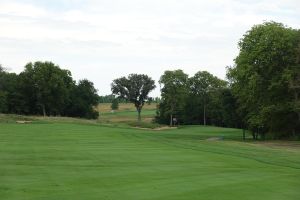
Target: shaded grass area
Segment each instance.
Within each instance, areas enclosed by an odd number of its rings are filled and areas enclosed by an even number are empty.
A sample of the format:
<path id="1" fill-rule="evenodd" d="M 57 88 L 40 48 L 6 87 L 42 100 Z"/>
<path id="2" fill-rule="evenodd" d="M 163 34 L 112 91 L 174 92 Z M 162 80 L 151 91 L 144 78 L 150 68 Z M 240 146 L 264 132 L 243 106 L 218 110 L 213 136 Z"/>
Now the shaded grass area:
<path id="1" fill-rule="evenodd" d="M 40 123 L 26 124 L 0 123 L 0 199 L 95 199 L 204 199 L 208 200 L 219 199 L 227 200 L 238 199 L 279 199 L 299 199 L 300 193 L 299 187 L 300 181 L 300 149 L 297 145 L 291 149 L 258 145 L 251 142 L 241 143 L 241 130 L 198 126 L 188 126 L 177 129 L 160 131 L 141 130 L 124 127 L 105 126 L 97 124 L 53 123 L 38 124 Z M 212 137 L 223 137 L 222 141 L 207 141 Z"/>

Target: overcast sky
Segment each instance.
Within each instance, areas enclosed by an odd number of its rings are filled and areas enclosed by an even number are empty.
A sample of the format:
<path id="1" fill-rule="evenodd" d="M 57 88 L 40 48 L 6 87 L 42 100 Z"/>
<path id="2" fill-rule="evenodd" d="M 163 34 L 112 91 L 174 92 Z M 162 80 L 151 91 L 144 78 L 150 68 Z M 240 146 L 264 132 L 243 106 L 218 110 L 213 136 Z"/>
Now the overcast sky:
<path id="1" fill-rule="evenodd" d="M 237 44 L 242 35 L 254 25 L 271 20 L 283 23 L 294 28 L 300 29 L 300 0 L 294 0 L 240 0 L 146 0 L 0 0 L 0 63 L 12 72 L 21 72 L 26 64 L 31 61 L 51 61 L 65 69 L 69 69 L 76 80 L 86 78 L 94 82 L 101 95 L 110 94 L 110 84 L 113 79 L 133 73 L 142 73 L 147 74 L 157 81 L 165 70 L 182 69 L 190 75 L 201 70 L 206 70 L 221 78 L 225 78 L 226 71 L 225 67 L 233 64 L 233 60 L 238 53 Z M 152 94 L 153 97 L 159 95 L 159 86 Z"/>

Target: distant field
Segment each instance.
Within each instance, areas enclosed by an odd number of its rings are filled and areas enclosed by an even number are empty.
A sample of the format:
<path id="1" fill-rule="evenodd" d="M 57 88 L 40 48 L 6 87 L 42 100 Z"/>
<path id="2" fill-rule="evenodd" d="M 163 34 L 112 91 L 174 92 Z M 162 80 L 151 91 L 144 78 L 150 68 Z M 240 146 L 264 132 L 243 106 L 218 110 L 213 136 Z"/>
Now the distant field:
<path id="1" fill-rule="evenodd" d="M 119 124 L 100 125 L 95 121 L 84 121 L 60 118 L 59 122 L 52 118 L 48 120 L 37 119 L 31 124 L 16 124 L 13 120 L 18 118 L 11 116 L 6 122 L 3 115 L 0 125 L 0 199 L 7 200 L 60 200 L 80 200 L 84 199 L 93 200 L 105 199 L 116 200 L 148 200 L 152 199 L 171 200 L 183 199 L 226 200 L 298 200 L 300 196 L 300 142 L 241 142 L 242 130 L 211 127 L 195 126 L 186 126 L 176 129 L 159 131 L 134 129 Z"/>
<path id="2" fill-rule="evenodd" d="M 100 103 L 97 108 L 100 114 L 99 120 L 102 122 L 129 122 L 136 121 L 137 119 L 137 112 L 133 104 L 131 103 L 120 103 L 119 105 L 119 109 L 113 112 L 111 112 L 111 104 L 109 103 Z M 143 122 L 151 122 L 155 116 L 156 112 L 156 108 L 157 104 L 155 103 L 149 104 L 151 105 L 145 104 L 144 106 L 141 113 L 142 117 Z"/>
<path id="3" fill-rule="evenodd" d="M 119 103 L 119 109 L 117 111 L 121 112 L 124 111 L 136 111 L 135 106 L 134 108 L 134 104 L 130 103 Z M 111 112 L 111 103 L 100 103 L 97 108 L 99 112 L 108 113 L 106 112 Z M 146 110 L 156 110 L 156 108 L 157 104 L 155 103 L 151 103 L 150 105 L 146 104 L 144 105 L 143 110 L 143 111 Z"/>

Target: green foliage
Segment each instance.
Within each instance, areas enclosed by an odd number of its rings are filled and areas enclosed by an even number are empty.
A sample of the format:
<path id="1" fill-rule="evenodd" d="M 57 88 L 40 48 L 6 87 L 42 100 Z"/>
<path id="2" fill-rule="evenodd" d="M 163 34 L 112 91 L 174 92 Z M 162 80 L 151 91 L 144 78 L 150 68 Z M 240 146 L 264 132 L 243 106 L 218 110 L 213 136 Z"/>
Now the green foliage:
<path id="1" fill-rule="evenodd" d="M 18 76 L 14 73 L 10 73 L 6 72 L 3 67 L 2 69 L 0 66 L 0 113 L 20 113 L 22 109 L 23 105 L 23 101 L 20 90 L 19 91 L 20 82 Z"/>
<path id="2" fill-rule="evenodd" d="M 208 107 L 209 109 L 209 103 L 213 101 L 216 92 L 222 88 L 226 88 L 226 82 L 214 76 L 208 72 L 206 71 L 198 71 L 194 76 L 189 79 L 189 86 L 190 98 L 188 99 L 194 98 L 199 100 L 202 108 L 198 111 L 203 113 L 203 125 L 206 125 L 207 117 L 207 112 L 209 112 Z M 214 106 L 211 106 L 211 109 L 214 109 Z"/>
<path id="3" fill-rule="evenodd" d="M 7 111 L 7 96 L 5 92 L 0 90 L 0 113 L 6 113 Z"/>
<path id="4" fill-rule="evenodd" d="M 156 119 L 157 122 L 172 125 L 172 116 L 179 120 L 179 123 L 188 124 L 204 124 L 232 127 L 240 127 L 238 117 L 234 115 L 236 109 L 234 96 L 229 99 L 225 99 L 224 91 L 230 92 L 230 90 L 227 86 L 227 82 L 220 79 L 205 71 L 200 71 L 190 78 L 180 70 L 175 71 L 166 71 L 161 79 L 162 89 L 162 100 L 158 107 Z"/>
<path id="5" fill-rule="evenodd" d="M 112 103 L 115 98 L 116 98 L 114 94 L 113 96 L 111 93 L 111 95 L 99 96 L 99 103 Z M 125 99 L 120 99 L 119 97 L 118 102 L 121 103 L 126 103 L 129 102 Z"/>
<path id="6" fill-rule="evenodd" d="M 119 106 L 119 100 L 116 98 L 112 100 L 111 109 L 114 110 L 118 110 Z"/>
<path id="7" fill-rule="evenodd" d="M 111 86 L 112 93 L 118 96 L 118 98 L 125 99 L 134 104 L 137 110 L 138 114 L 138 121 L 141 121 L 141 112 L 142 108 L 144 105 L 145 101 L 149 98 L 148 96 L 150 92 L 151 91 L 156 87 L 154 82 L 151 78 L 146 75 L 142 74 L 131 74 L 127 77 L 122 77 L 114 80 Z"/>
<path id="8" fill-rule="evenodd" d="M 81 117 L 89 119 L 94 119 L 98 118 L 99 114 L 94 108 L 94 107 L 98 105 L 99 97 L 95 88 L 92 82 L 86 79 L 82 80 L 80 80 L 78 84 L 73 88 L 71 95 L 71 101 L 66 112 L 68 116 Z"/>
<path id="9" fill-rule="evenodd" d="M 160 78 L 159 82 L 162 86 L 161 91 L 161 101 L 162 101 L 159 105 L 159 107 L 157 115 L 157 121 L 161 123 L 166 123 L 168 118 L 169 119 L 169 123 L 171 127 L 173 124 L 173 117 L 177 118 L 182 115 L 185 103 L 185 99 L 188 92 L 187 88 L 188 80 L 188 75 L 186 74 L 181 70 L 176 70 L 174 71 L 165 71 L 163 75 Z"/>
<path id="10" fill-rule="evenodd" d="M 93 83 L 86 80 L 80 81 L 77 86 L 75 82 L 72 78 L 71 71 L 60 69 L 60 67 L 50 62 L 36 62 L 34 63 L 28 63 L 25 67 L 24 71 L 18 75 L 13 73 L 8 73 L 0 66 L 0 112 L 7 113 L 24 114 L 56 116 L 67 116 L 91 118 L 98 118 L 98 113 L 92 108 L 98 104 L 98 100 L 97 90 L 94 88 Z"/>
<path id="11" fill-rule="evenodd" d="M 292 78 L 296 78 L 300 67 L 299 59 L 299 55 L 300 36 L 299 31 L 286 27 L 282 24 L 274 22 L 267 22 L 263 24 L 254 26 L 251 30 L 246 33 L 239 43 L 240 52 L 238 56 L 235 60 L 236 66 L 229 69 L 228 76 L 232 84 L 233 91 L 238 100 L 239 106 L 239 112 L 243 113 L 243 120 L 249 129 L 259 133 L 263 136 L 267 133 L 275 135 L 276 132 L 281 132 L 283 135 L 288 136 L 299 131 L 299 110 L 296 109 L 295 105 L 297 101 L 295 97 L 300 92 L 290 86 L 296 81 Z"/>
<path id="12" fill-rule="evenodd" d="M 37 109 L 36 112 L 41 113 L 45 116 L 46 115 L 60 115 L 64 114 L 60 111 L 63 111 L 65 106 L 69 101 L 69 93 L 74 83 L 70 71 L 61 69 L 57 66 L 50 62 L 37 62 L 33 63 L 29 63 L 25 66 L 25 70 L 20 74 L 22 87 L 26 92 L 30 91 L 31 96 L 29 96 L 30 100 L 28 100 L 32 106 L 33 105 L 33 109 Z M 25 93 L 24 96 L 28 96 Z M 33 99 L 36 102 L 32 102 Z"/>

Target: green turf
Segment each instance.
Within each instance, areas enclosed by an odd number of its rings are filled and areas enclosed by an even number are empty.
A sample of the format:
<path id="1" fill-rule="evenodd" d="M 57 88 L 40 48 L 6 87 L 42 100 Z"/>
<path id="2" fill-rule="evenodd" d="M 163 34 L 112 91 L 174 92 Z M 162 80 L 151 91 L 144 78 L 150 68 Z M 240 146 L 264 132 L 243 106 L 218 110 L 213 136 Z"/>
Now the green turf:
<path id="1" fill-rule="evenodd" d="M 209 127 L 189 126 L 174 130 L 156 131 L 83 124 L 61 123 L 49 123 L 17 124 L 1 123 L 0 128 L 0 200 L 42 200 L 110 199 L 127 200 L 142 199 L 175 199 L 232 200 L 237 199 L 252 200 L 279 200 L 300 199 L 300 153 L 298 148 L 274 148 L 240 142 L 241 130 Z M 205 139 L 213 137 L 224 138 L 220 141 L 209 141 Z"/>

